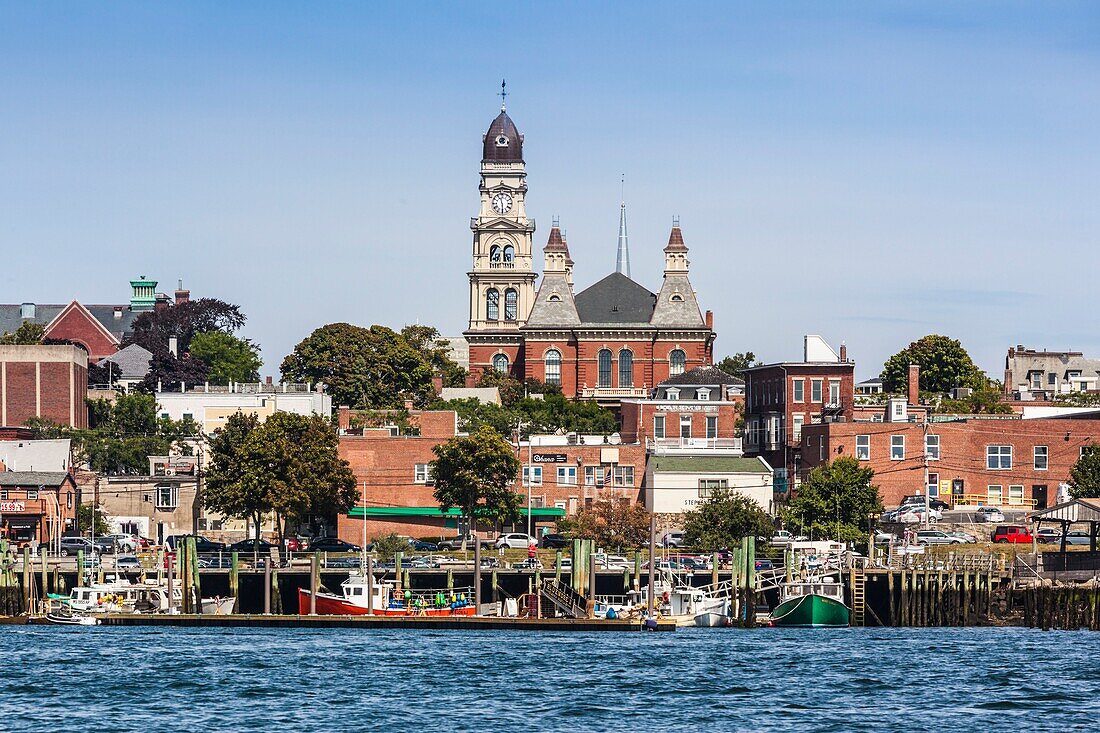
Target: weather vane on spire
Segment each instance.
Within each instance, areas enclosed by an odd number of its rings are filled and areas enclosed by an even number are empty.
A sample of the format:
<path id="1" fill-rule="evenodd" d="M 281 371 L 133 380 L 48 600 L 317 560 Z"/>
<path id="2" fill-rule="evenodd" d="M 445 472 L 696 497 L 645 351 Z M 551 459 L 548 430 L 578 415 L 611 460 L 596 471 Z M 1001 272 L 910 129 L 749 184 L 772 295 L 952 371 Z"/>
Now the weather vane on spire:
<path id="1" fill-rule="evenodd" d="M 505 105 L 507 93 L 506 90 L 506 80 L 502 79 L 501 90 L 499 94 L 502 98 L 502 103 L 501 112 L 505 111 Z"/>

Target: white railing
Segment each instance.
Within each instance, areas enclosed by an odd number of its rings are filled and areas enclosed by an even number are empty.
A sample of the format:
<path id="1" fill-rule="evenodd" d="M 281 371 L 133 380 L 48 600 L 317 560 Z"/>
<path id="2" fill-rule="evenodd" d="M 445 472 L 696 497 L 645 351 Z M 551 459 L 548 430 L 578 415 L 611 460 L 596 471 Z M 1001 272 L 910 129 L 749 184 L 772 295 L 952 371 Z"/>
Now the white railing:
<path id="1" fill-rule="evenodd" d="M 581 389 L 582 397 L 590 398 L 595 397 L 615 398 L 632 397 L 644 398 L 648 396 L 649 391 L 646 387 L 632 388 L 623 388 L 601 387 L 591 388 L 585 387 Z"/>
<path id="2" fill-rule="evenodd" d="M 741 454 L 743 450 L 741 438 L 650 438 L 646 437 L 646 450 L 655 455 L 679 453 L 687 453 L 699 451 L 716 452 L 731 454 Z"/>

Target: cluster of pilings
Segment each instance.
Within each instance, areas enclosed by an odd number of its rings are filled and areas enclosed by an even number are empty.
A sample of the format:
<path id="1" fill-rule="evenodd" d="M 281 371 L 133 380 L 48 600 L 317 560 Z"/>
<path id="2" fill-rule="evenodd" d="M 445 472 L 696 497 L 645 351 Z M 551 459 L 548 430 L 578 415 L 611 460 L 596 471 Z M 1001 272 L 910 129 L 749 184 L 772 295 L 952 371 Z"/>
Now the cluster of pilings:
<path id="1" fill-rule="evenodd" d="M 924 569 L 890 571 L 887 576 L 888 590 L 888 617 L 883 621 L 889 626 L 929 627 L 934 626 L 977 626 L 989 624 L 993 614 L 993 600 L 998 580 L 993 571 L 943 571 Z"/>
<path id="2" fill-rule="evenodd" d="M 1040 584 L 1018 590 L 1013 595 L 1012 603 L 1022 605 L 1024 625 L 1032 628 L 1074 630 L 1086 629 L 1096 631 L 1100 630 L 1100 584 L 1091 582 L 1087 584 L 1058 586 L 1047 584 Z"/>

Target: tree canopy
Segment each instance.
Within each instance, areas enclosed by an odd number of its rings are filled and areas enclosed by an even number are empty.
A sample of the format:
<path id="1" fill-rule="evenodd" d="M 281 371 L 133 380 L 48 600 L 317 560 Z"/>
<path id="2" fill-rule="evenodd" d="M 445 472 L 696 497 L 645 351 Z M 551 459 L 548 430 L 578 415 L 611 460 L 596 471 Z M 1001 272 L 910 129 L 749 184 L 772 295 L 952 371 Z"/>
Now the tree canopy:
<path id="1" fill-rule="evenodd" d="M 215 432 L 210 441 L 211 454 L 203 500 L 207 508 L 229 516 L 251 520 L 258 536 L 260 524 L 264 515 L 274 513 L 281 533 L 285 520 L 299 522 L 310 515 L 330 516 L 349 510 L 357 498 L 355 478 L 348 463 L 338 456 L 338 437 L 330 424 L 319 415 L 305 416 L 284 412 L 276 412 L 261 423 L 255 416 L 238 413 L 230 417 L 224 427 Z"/>
<path id="2" fill-rule="evenodd" d="M 1074 498 L 1100 498 L 1100 445 L 1094 443 L 1085 449 L 1079 459 L 1070 470 L 1070 495 Z"/>
<path id="3" fill-rule="evenodd" d="M 388 409 L 400 407 L 405 399 L 411 399 L 419 406 L 426 405 L 434 396 L 431 383 L 432 369 L 418 350 L 412 347 L 401 334 L 380 325 L 365 328 L 345 323 L 334 323 L 320 327 L 299 343 L 280 365 L 283 380 L 324 383 L 336 404 L 349 406 L 355 409 Z"/>
<path id="4" fill-rule="evenodd" d="M 447 343 L 436 328 L 429 326 L 416 324 L 404 327 L 400 333 L 407 343 L 419 352 L 424 360 L 431 368 L 434 374 L 438 374 L 442 378 L 444 387 L 465 387 L 466 370 L 451 359 Z"/>
<path id="5" fill-rule="evenodd" d="M 190 356 L 205 364 L 208 370 L 207 381 L 217 385 L 226 385 L 232 382 L 255 382 L 259 380 L 259 370 L 262 364 L 257 348 L 249 341 L 222 331 L 209 331 L 195 334 L 190 345 Z"/>
<path id="6" fill-rule="evenodd" d="M 599 547 L 618 550 L 641 547 L 648 544 L 650 527 L 650 515 L 643 505 L 612 499 L 602 499 L 581 509 L 572 517 L 563 518 L 556 523 L 558 531 L 571 537 L 585 539 L 593 539 Z"/>
<path id="7" fill-rule="evenodd" d="M 7 332 L 0 336 L 0 345 L 34 345 L 41 344 L 44 338 L 45 326 L 31 321 L 25 321 L 13 332 Z"/>
<path id="8" fill-rule="evenodd" d="M 520 496 L 513 489 L 521 464 L 512 447 L 499 433 L 488 426 L 483 426 L 466 436 L 457 436 L 433 448 L 436 457 L 430 465 L 435 484 L 434 496 L 444 512 L 457 506 L 468 519 L 483 519 L 495 523 L 507 523 L 517 521 L 520 513 Z"/>
<path id="9" fill-rule="evenodd" d="M 813 470 L 808 479 L 800 485 L 784 513 L 786 523 L 804 534 L 818 538 L 833 538 L 844 542 L 865 540 L 868 530 L 868 520 L 871 513 L 882 512 L 882 502 L 877 487 L 871 484 L 875 472 L 869 468 L 862 468 L 855 458 L 846 456 Z"/>
<path id="10" fill-rule="evenodd" d="M 432 409 L 451 409 L 457 412 L 462 429 L 469 431 L 488 425 L 504 437 L 512 437 L 518 424 L 522 425 L 520 435 L 522 439 L 532 434 L 549 434 L 573 432 L 592 435 L 609 434 L 619 429 L 614 413 L 590 401 L 574 401 L 558 393 L 545 395 L 542 399 L 523 398 L 507 406 L 481 402 L 474 398 L 435 402 Z"/>
<path id="11" fill-rule="evenodd" d="M 761 363 L 752 351 L 734 353 L 724 358 L 716 364 L 717 368 L 731 375 L 740 376 L 743 371 L 749 367 L 761 365 Z"/>
<path id="12" fill-rule="evenodd" d="M 727 549 L 737 544 L 745 537 L 770 537 L 773 529 L 771 517 L 752 499 L 732 489 L 716 489 L 705 502 L 685 514 L 684 525 L 685 540 L 688 545 L 707 551 Z"/>
<path id="13" fill-rule="evenodd" d="M 885 392 L 903 392 L 907 389 L 909 365 L 915 364 L 920 366 L 919 389 L 926 392 L 945 393 L 956 387 L 970 387 L 978 391 L 987 387 L 988 379 L 977 367 L 959 341 L 946 336 L 932 334 L 925 336 L 889 358 L 886 362 L 880 376 Z"/>
<path id="14" fill-rule="evenodd" d="M 934 406 L 934 411 L 939 413 L 962 414 L 1009 414 L 1014 411 L 1011 406 L 1002 401 L 1001 394 L 996 390 L 991 388 L 975 389 L 971 394 L 959 399 L 940 399 Z"/>

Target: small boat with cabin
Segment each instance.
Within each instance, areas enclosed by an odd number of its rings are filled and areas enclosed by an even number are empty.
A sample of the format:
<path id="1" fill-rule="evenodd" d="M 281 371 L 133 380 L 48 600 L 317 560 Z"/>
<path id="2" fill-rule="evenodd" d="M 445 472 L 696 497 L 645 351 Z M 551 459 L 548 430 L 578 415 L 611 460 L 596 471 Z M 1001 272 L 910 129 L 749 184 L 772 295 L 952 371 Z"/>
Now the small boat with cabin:
<path id="1" fill-rule="evenodd" d="M 831 576 L 810 577 L 781 584 L 779 603 L 771 613 L 768 622 L 770 626 L 783 627 L 848 627 L 850 619 L 850 610 L 844 601 L 844 585 Z"/>
<path id="2" fill-rule="evenodd" d="M 406 590 L 398 589 L 395 581 L 381 580 L 369 577 L 366 573 L 355 571 L 341 585 L 341 595 L 318 592 L 315 599 L 315 611 L 319 615 L 425 616 L 430 617 L 473 616 L 476 612 L 470 589 L 422 590 Z M 309 615 L 312 595 L 310 589 L 299 589 L 299 615 Z"/>

